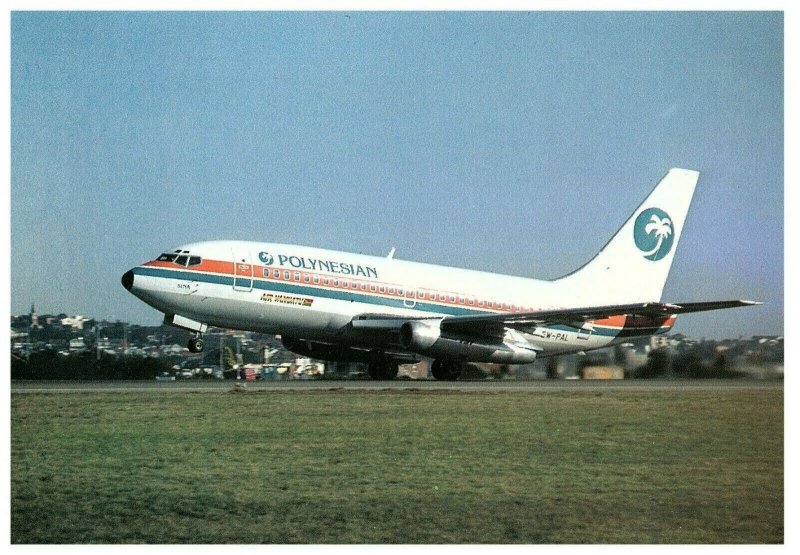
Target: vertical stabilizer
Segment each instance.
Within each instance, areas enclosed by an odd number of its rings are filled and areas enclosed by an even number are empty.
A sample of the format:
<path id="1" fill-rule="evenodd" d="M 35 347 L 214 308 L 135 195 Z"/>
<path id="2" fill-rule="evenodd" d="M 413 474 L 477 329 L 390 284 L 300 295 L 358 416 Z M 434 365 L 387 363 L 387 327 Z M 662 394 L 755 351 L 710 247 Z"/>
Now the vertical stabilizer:
<path id="1" fill-rule="evenodd" d="M 699 175 L 698 171 L 672 168 L 628 220 L 598 254 L 588 263 L 576 271 L 555 281 L 565 294 L 569 294 L 576 303 L 593 306 L 659 301 L 669 272 Z"/>

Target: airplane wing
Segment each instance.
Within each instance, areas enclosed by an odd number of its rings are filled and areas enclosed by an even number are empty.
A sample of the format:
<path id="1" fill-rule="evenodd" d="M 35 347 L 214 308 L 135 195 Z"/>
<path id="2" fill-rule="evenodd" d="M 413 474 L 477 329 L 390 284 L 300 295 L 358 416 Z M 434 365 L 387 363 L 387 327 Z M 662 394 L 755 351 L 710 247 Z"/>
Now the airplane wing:
<path id="1" fill-rule="evenodd" d="M 506 328 L 528 327 L 546 323 L 560 323 L 579 327 L 582 323 L 618 315 L 628 315 L 652 317 L 666 316 L 685 313 L 713 310 L 762 304 L 754 301 L 738 300 L 698 302 L 690 303 L 640 303 L 634 304 L 549 310 L 531 312 L 504 314 L 474 315 L 447 317 L 441 323 L 442 330 L 465 333 L 480 332 L 484 333 L 499 332 Z"/>
<path id="2" fill-rule="evenodd" d="M 747 300 L 720 301 L 677 303 L 643 303 L 548 310 L 516 313 L 501 313 L 458 316 L 434 317 L 441 320 L 440 326 L 442 331 L 459 334 L 500 335 L 507 329 L 523 328 L 548 323 L 560 323 L 580 327 L 582 323 L 618 315 L 628 315 L 654 317 L 755 305 L 763 303 Z M 354 329 L 389 332 L 398 330 L 407 321 L 420 319 L 434 319 L 423 317 L 402 318 L 395 315 L 364 314 L 354 318 L 351 324 Z"/>

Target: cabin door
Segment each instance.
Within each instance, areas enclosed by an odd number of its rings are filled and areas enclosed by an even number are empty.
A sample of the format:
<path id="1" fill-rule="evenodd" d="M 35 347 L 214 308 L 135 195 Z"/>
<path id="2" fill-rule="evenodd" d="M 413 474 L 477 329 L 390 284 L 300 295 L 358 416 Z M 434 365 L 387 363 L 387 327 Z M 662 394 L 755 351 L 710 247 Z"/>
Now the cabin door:
<path id="1" fill-rule="evenodd" d="M 253 265 L 251 264 L 249 251 L 245 249 L 233 249 L 234 278 L 233 287 L 234 291 L 248 292 L 253 290 Z"/>

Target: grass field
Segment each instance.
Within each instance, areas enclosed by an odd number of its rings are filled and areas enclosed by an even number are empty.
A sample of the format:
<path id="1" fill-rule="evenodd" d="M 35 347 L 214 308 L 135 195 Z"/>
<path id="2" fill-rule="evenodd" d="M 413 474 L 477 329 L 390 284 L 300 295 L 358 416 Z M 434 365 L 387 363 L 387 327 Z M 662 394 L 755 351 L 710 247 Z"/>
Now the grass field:
<path id="1" fill-rule="evenodd" d="M 11 537 L 12 543 L 775 543 L 783 542 L 783 390 L 743 390 L 736 391 L 461 393 L 433 392 L 368 392 L 11 394 Z"/>

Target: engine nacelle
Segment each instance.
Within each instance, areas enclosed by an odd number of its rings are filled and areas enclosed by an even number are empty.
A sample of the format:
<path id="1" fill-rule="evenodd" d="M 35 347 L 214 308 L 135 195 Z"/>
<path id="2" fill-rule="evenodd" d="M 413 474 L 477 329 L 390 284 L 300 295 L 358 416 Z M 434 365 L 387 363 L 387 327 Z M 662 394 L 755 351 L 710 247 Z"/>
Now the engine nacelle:
<path id="1" fill-rule="evenodd" d="M 403 347 L 414 352 L 423 354 L 434 345 L 441 336 L 441 332 L 438 321 L 433 322 L 421 320 L 412 320 L 403 324 L 400 329 L 400 339 Z"/>
<path id="2" fill-rule="evenodd" d="M 438 359 L 454 361 L 485 362 L 516 364 L 532 363 L 536 357 L 536 350 L 525 344 L 524 339 L 518 338 L 514 341 L 505 341 L 498 339 L 495 343 L 489 338 L 443 336 L 440 327 L 441 320 L 411 320 L 403 324 L 400 329 L 400 341 L 404 348 L 412 352 Z"/>

